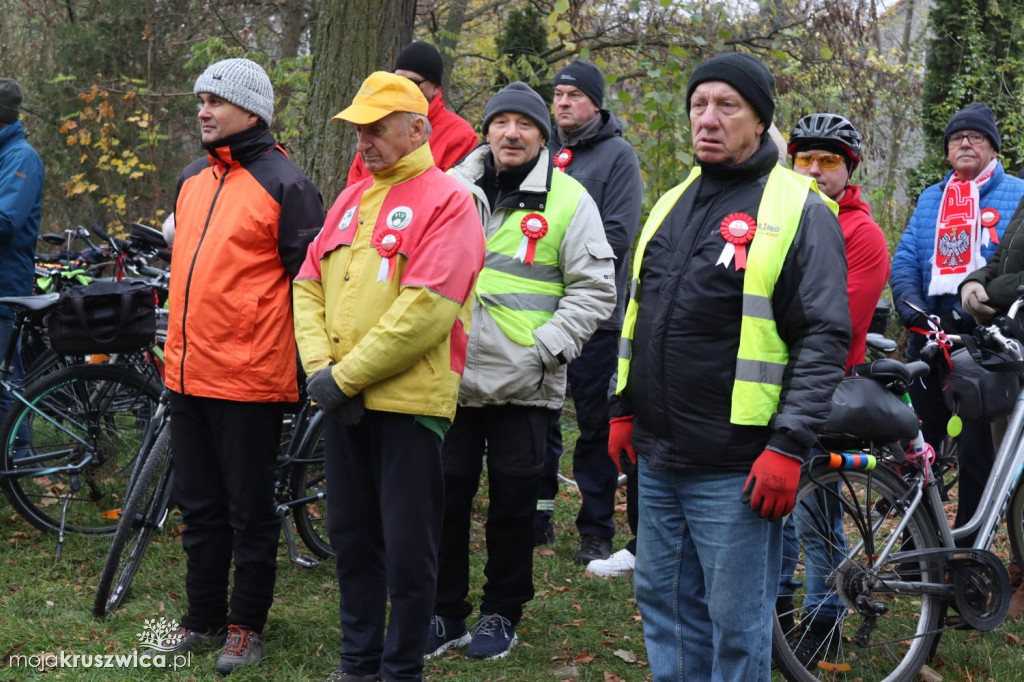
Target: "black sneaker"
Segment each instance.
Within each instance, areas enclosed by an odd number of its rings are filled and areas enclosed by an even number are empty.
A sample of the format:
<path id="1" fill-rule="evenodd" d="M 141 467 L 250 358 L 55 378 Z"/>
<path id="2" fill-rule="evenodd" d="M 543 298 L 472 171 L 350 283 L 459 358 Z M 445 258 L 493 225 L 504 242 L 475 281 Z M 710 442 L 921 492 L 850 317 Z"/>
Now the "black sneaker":
<path id="1" fill-rule="evenodd" d="M 786 638 L 794 655 L 807 670 L 812 671 L 822 659 L 838 651 L 840 634 L 838 626 L 842 621 L 823 621 L 813 619 L 806 623 L 803 629 L 793 632 Z"/>
<path id="2" fill-rule="evenodd" d="M 357 675 L 337 669 L 325 678 L 323 682 L 378 682 L 379 678 L 375 675 Z"/>
<path id="3" fill-rule="evenodd" d="M 518 641 L 515 628 L 508 619 L 498 614 L 483 614 L 474 626 L 472 638 L 466 653 L 466 657 L 481 659 L 499 659 L 508 655 L 511 649 Z"/>
<path id="4" fill-rule="evenodd" d="M 425 647 L 424 659 L 428 659 L 438 655 L 451 648 L 460 647 L 469 644 L 472 638 L 465 626 L 464 621 L 455 619 L 449 619 L 435 614 L 431 619 L 430 623 L 427 643 Z"/>
<path id="5" fill-rule="evenodd" d="M 607 559 L 611 554 L 612 544 L 611 539 L 606 539 L 591 535 L 583 535 L 580 540 L 580 548 L 575 557 L 575 562 L 584 566 L 588 565 L 591 561 Z"/>
<path id="6" fill-rule="evenodd" d="M 215 670 L 222 675 L 230 674 L 236 667 L 257 663 L 262 657 L 264 649 L 264 644 L 260 634 L 251 629 L 232 624 L 228 628 L 228 632 L 224 648 L 215 665 Z"/>

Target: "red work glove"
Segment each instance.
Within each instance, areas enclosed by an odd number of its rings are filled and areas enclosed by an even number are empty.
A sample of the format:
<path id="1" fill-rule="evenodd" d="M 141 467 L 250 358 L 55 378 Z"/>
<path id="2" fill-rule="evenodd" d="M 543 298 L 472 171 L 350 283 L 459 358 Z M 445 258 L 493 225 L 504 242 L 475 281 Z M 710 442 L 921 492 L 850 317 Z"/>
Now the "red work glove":
<path id="1" fill-rule="evenodd" d="M 800 462 L 795 459 L 771 450 L 764 450 L 755 461 L 746 480 L 741 500 L 762 517 L 774 521 L 788 514 L 794 507 L 800 476 Z"/>
<path id="2" fill-rule="evenodd" d="M 609 427 L 608 454 L 620 473 L 625 473 L 620 460 L 621 454 L 625 452 L 630 461 L 635 465 L 637 460 L 637 456 L 631 442 L 633 430 L 633 415 L 610 419 Z"/>

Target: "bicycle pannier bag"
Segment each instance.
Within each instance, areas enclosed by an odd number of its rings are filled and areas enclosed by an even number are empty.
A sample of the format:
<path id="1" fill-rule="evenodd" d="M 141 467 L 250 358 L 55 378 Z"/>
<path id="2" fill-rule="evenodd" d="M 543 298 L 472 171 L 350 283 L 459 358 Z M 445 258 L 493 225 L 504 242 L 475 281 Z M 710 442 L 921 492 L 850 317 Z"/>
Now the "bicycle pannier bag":
<path id="1" fill-rule="evenodd" d="M 1007 415 L 1013 410 L 1020 388 L 1020 378 L 1015 366 L 1020 364 L 1005 353 L 983 349 L 959 348 L 951 354 L 952 370 L 948 385 L 944 391 L 944 399 L 948 408 L 962 417 L 988 420 Z"/>
<path id="2" fill-rule="evenodd" d="M 918 433 L 919 425 L 916 413 L 896 396 L 878 382 L 868 377 L 852 376 L 841 380 L 832 396 L 832 410 L 825 427 L 825 432 L 832 434 L 848 434 L 858 439 L 886 442 L 913 438 Z"/>
<path id="3" fill-rule="evenodd" d="M 155 302 L 152 288 L 143 282 L 125 281 L 99 281 L 84 285 L 70 285 L 63 290 L 47 321 L 51 346 L 58 352 L 69 354 L 110 353 L 132 351 L 145 347 L 153 342 L 155 336 L 156 320 Z"/>

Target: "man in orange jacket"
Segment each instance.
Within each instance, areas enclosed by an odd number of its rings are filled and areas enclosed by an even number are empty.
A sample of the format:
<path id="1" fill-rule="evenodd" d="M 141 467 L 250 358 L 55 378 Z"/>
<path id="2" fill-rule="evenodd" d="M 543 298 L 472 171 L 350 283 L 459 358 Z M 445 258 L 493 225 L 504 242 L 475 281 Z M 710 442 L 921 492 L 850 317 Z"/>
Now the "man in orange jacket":
<path id="1" fill-rule="evenodd" d="M 407 78 L 416 84 L 429 104 L 427 118 L 431 127 L 429 146 L 436 166 L 446 172 L 480 143 L 472 126 L 464 119 L 446 108 L 442 88 L 444 66 L 440 53 L 433 45 L 423 42 L 414 42 L 400 52 L 395 62 L 394 73 Z M 357 154 L 351 166 L 347 180 L 348 187 L 370 175 L 361 156 Z"/>
<path id="2" fill-rule="evenodd" d="M 215 669 L 222 674 L 260 659 L 263 649 L 261 634 L 273 599 L 280 521 L 274 510 L 274 476 L 284 405 L 298 400 L 296 353 L 290 298 L 292 276 L 298 272 L 308 245 L 323 225 L 324 213 L 318 189 L 288 157 L 268 130 L 273 114 L 273 87 L 265 71 L 255 61 L 226 58 L 208 67 L 195 83 L 204 156 L 186 167 L 179 178 L 174 212 L 176 225 L 165 352 L 167 385 L 170 395 L 175 500 L 183 515 L 182 543 L 188 559 L 185 581 L 188 606 L 174 651 L 194 650 L 227 639 Z M 235 573 L 229 597 L 229 570 L 234 559 Z"/>

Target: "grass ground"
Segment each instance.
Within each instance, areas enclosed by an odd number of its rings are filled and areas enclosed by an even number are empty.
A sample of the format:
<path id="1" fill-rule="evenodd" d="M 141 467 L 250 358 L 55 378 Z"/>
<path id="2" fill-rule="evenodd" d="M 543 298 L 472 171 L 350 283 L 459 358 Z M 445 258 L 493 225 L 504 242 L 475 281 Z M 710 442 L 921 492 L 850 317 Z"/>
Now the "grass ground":
<path id="1" fill-rule="evenodd" d="M 174 672 L 138 669 L 42 668 L 13 667 L 11 655 L 131 654 L 147 620 L 179 618 L 185 607 L 183 592 L 184 558 L 177 538 L 170 534 L 155 541 L 123 607 L 103 621 L 90 615 L 95 586 L 110 539 L 69 537 L 60 558 L 54 556 L 55 536 L 35 532 L 0 499 L 0 680 L 162 680 L 201 681 L 221 679 L 212 671 L 216 653 L 194 656 L 189 665 Z M 534 569 L 535 599 L 528 605 L 519 630 L 520 643 L 507 658 L 496 661 L 471 661 L 455 650 L 427 663 L 427 680 L 488 682 L 511 681 L 643 682 L 650 677 L 631 580 L 586 577 L 572 559 L 578 545 L 572 518 L 579 503 L 577 491 L 564 487 L 556 504 L 556 545 L 535 551 Z M 293 568 L 281 553 L 275 601 L 266 632 L 267 654 L 260 666 L 232 674 L 231 680 L 319 680 L 337 665 L 338 637 L 337 590 L 331 561 L 310 572 Z M 988 633 L 954 632 L 944 634 L 934 668 L 939 680 L 1010 682 L 1024 679 L 1024 624 L 1016 621 Z M 484 552 L 482 516 L 486 503 L 482 494 L 475 509 L 471 601 L 478 602 Z M 620 493 L 619 532 L 613 549 L 620 549 L 629 535 L 625 527 L 624 498 Z M 567 451 L 572 447 L 573 432 L 567 427 Z"/>

